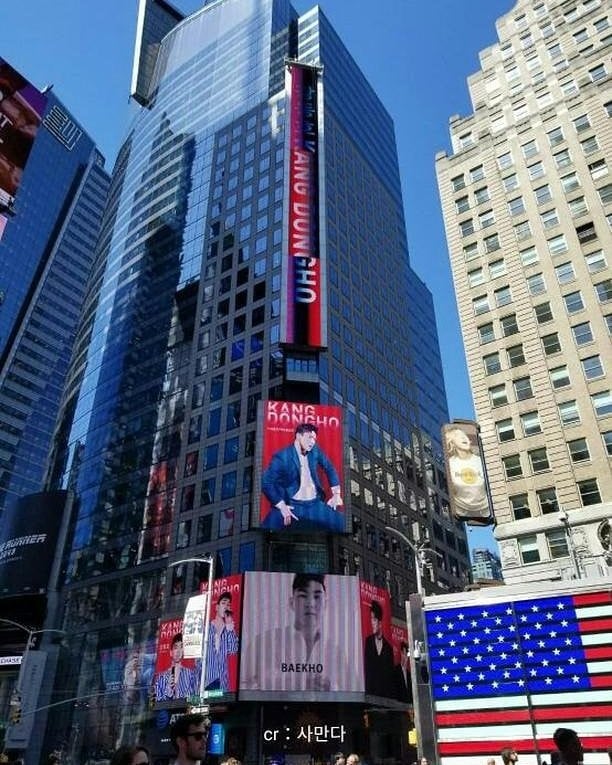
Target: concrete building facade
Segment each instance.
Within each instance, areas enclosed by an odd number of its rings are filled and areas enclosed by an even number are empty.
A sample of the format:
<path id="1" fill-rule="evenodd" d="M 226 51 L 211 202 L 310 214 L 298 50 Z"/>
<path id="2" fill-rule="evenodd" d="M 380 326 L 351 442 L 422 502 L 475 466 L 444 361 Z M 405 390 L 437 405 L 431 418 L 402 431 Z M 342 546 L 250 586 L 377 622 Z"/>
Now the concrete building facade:
<path id="1" fill-rule="evenodd" d="M 612 149 L 611 4 L 599 0 L 559 1 L 520 0 L 497 22 L 498 42 L 480 53 L 480 70 L 467 79 L 474 113 L 450 119 L 452 151 L 436 156 L 437 172 L 457 301 L 477 418 L 480 424 L 497 526 L 505 582 L 576 576 L 609 570 L 609 519 L 612 514 L 612 406 L 611 389 L 612 276 L 611 265 L 612 186 L 609 166 Z"/>

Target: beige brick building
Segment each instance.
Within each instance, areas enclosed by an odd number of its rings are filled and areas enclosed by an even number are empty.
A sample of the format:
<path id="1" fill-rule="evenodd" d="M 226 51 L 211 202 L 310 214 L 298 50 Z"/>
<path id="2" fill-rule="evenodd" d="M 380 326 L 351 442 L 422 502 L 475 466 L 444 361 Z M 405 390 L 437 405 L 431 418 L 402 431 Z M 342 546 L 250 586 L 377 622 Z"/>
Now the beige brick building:
<path id="1" fill-rule="evenodd" d="M 609 538 L 612 519 L 612 266 L 612 3 L 608 0 L 520 0 L 497 22 L 498 42 L 480 53 L 481 69 L 468 79 L 473 114 L 450 119 L 452 154 L 439 153 L 436 164 L 452 270 L 476 413 L 480 426 L 497 524 L 495 534 L 500 546 L 504 577 L 507 583 L 610 572 L 612 562 Z"/>

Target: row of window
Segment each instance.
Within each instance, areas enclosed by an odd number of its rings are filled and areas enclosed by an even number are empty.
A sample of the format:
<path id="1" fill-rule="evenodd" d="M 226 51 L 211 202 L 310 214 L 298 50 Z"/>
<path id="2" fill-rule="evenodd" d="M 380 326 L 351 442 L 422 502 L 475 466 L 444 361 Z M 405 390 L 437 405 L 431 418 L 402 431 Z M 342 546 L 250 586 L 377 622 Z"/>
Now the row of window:
<path id="1" fill-rule="evenodd" d="M 579 406 L 577 400 L 572 400 L 559 403 L 557 408 L 560 421 L 563 426 L 575 425 L 581 422 L 581 418 Z M 527 437 L 541 433 L 542 429 L 539 412 L 533 411 L 518 415 L 523 437 Z M 605 417 L 612 414 L 612 396 L 609 389 L 595 394 L 591 394 L 590 399 L 597 417 Z M 495 422 L 496 432 L 499 443 L 507 442 L 516 439 L 516 426 L 513 418 L 505 418 Z"/>
<path id="2" fill-rule="evenodd" d="M 540 515 L 545 515 L 560 511 L 555 486 L 538 489 L 534 493 Z M 582 506 L 588 506 L 601 503 L 602 501 L 597 479 L 593 477 L 576 482 Z M 534 516 L 533 515 L 528 492 L 517 494 L 509 497 L 513 518 L 517 520 L 523 520 Z"/>
<path id="3" fill-rule="evenodd" d="M 571 462 L 576 463 L 590 462 L 591 456 L 588 441 L 584 436 L 566 442 Z M 525 476 L 523 462 L 525 454 L 516 453 L 505 456 L 502 459 L 505 475 L 508 480 Z M 550 465 L 546 447 L 541 447 L 527 451 L 528 464 L 532 473 L 538 473 L 550 470 Z M 601 434 L 607 455 L 612 457 L 612 431 L 607 431 Z"/>

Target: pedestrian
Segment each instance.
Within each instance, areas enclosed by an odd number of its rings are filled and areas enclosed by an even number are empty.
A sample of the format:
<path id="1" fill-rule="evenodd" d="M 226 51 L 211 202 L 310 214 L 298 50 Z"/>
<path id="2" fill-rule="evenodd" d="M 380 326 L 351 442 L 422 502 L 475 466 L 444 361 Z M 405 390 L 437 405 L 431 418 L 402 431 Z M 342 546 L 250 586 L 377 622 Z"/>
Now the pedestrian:
<path id="1" fill-rule="evenodd" d="M 337 753 L 333 755 L 332 761 L 332 765 L 346 765 L 346 760 L 345 755 L 341 752 L 337 752 Z"/>
<path id="2" fill-rule="evenodd" d="M 360 759 L 358 755 L 354 753 L 348 755 L 346 759 L 346 765 L 359 765 L 360 761 Z"/>
<path id="3" fill-rule="evenodd" d="M 583 761 L 584 753 L 581 741 L 576 731 L 568 728 L 558 728 L 553 735 L 553 740 L 560 754 L 560 765 L 578 765 L 578 763 Z"/>
<path id="4" fill-rule="evenodd" d="M 487 765 L 496 765 L 496 763 L 495 758 L 489 758 L 487 761 Z"/>
<path id="5" fill-rule="evenodd" d="M 150 761 L 150 756 L 148 751 L 145 747 L 138 745 L 133 746 L 125 745 L 117 749 L 110 761 L 110 765 L 149 765 Z"/>
<path id="6" fill-rule="evenodd" d="M 220 765 L 242 765 L 241 761 L 238 759 L 234 757 L 230 757 L 223 760 L 221 761 Z"/>
<path id="7" fill-rule="evenodd" d="M 502 759 L 504 765 L 512 765 L 518 761 L 518 755 L 516 751 L 513 747 L 509 747 L 501 750 L 500 755 Z"/>
<path id="8" fill-rule="evenodd" d="M 181 715 L 171 726 L 170 735 L 171 742 L 177 754 L 174 765 L 191 765 L 206 758 L 208 736 L 211 724 L 210 718 L 200 714 L 192 714 Z"/>

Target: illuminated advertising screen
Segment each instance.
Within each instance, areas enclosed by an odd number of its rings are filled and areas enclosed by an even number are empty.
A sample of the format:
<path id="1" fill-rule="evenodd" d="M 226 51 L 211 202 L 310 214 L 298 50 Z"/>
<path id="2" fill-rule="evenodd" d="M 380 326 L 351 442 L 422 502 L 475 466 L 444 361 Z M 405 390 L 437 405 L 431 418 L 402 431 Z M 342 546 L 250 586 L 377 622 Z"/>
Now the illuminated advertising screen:
<path id="1" fill-rule="evenodd" d="M 285 699 L 319 701 L 362 700 L 364 687 L 361 632 L 359 617 L 359 583 L 356 577 L 316 574 L 298 574 L 274 572 L 247 572 L 245 582 L 240 679 L 241 699 L 274 699 L 274 692 L 282 692 Z"/>
<path id="2" fill-rule="evenodd" d="M 256 502 L 254 524 L 269 530 L 290 532 L 345 532 L 347 514 L 343 499 L 344 447 L 342 409 L 336 406 L 274 401 L 264 401 L 260 408 L 254 497 Z"/>
<path id="3" fill-rule="evenodd" d="M 18 500 L 5 511 L 0 528 L 0 596 L 12 596 L 24 594 L 38 594 L 46 592 L 53 565 L 66 499 L 66 491 L 55 491 L 27 495 Z"/>
<path id="4" fill-rule="evenodd" d="M 155 702 L 161 702 L 185 698 L 199 694 L 200 666 L 194 659 L 185 658 L 183 644 L 183 619 L 172 619 L 163 621 L 159 625 L 154 680 L 153 684 Z"/>
<path id="5" fill-rule="evenodd" d="M 205 692 L 215 692 L 214 696 L 237 691 L 238 682 L 238 657 L 241 628 L 242 575 L 234 575 L 214 580 L 213 589 L 208 617 L 209 621 L 206 665 Z M 202 584 L 203 592 L 189 599 L 183 622 L 183 637 L 184 657 L 189 658 L 200 658 L 203 652 L 204 634 L 204 616 L 206 607 L 208 582 Z"/>
<path id="6" fill-rule="evenodd" d="M 0 207 L 11 207 L 20 184 L 23 173 L 48 100 L 20 74 L 4 60 L 0 57 Z"/>
<path id="7" fill-rule="evenodd" d="M 360 584 L 360 605 L 361 631 L 363 643 L 363 658 L 365 693 L 383 697 L 395 698 L 396 692 L 395 664 L 392 633 L 390 596 L 387 590 L 363 581 Z"/>
<path id="8" fill-rule="evenodd" d="M 488 484 L 477 423 L 472 421 L 458 421 L 443 426 L 442 434 L 451 511 L 455 518 L 464 521 L 469 525 L 491 525 L 494 521 L 488 489 Z"/>
<path id="9" fill-rule="evenodd" d="M 281 342 L 304 347 L 324 347 L 327 342 L 326 336 L 323 232 L 320 227 L 320 184 L 321 128 L 318 103 L 321 98 L 321 87 L 318 68 L 289 62 L 286 69 L 287 111 L 289 122 L 286 138 L 286 153 L 288 164 L 286 176 L 288 185 L 285 242 L 286 250 L 285 267 L 283 273 L 283 319 L 281 323 Z"/>
<path id="10" fill-rule="evenodd" d="M 130 646 L 120 646 L 108 647 L 100 649 L 99 658 L 103 687 L 107 693 L 121 692 L 124 703 L 132 705 L 147 704 L 149 699 L 149 690 L 154 677 L 155 659 L 155 644 L 153 640 L 147 640 Z"/>
<path id="11" fill-rule="evenodd" d="M 391 641 L 394 657 L 394 687 L 395 691 L 394 696 L 397 700 L 407 703 L 412 702 L 412 691 L 409 659 L 410 661 L 410 652 L 407 627 L 395 624 L 391 624 Z"/>

